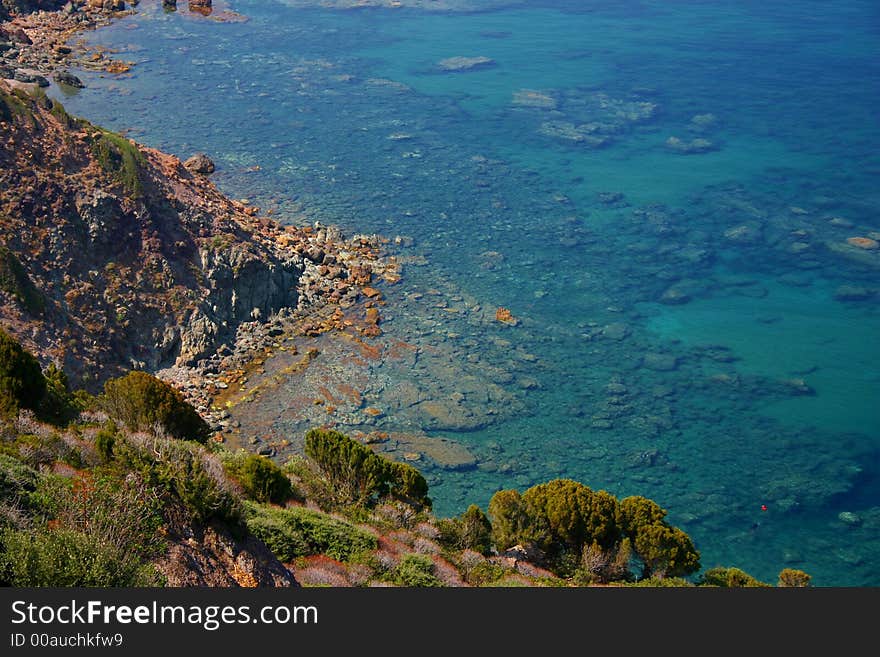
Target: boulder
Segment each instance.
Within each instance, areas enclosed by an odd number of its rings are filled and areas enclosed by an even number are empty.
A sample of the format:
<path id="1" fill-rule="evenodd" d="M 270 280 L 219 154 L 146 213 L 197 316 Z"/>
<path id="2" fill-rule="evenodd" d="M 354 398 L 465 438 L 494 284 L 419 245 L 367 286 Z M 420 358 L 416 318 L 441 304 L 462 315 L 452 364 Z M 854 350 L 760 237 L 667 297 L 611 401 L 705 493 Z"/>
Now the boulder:
<path id="1" fill-rule="evenodd" d="M 204 175 L 209 175 L 215 171 L 215 164 L 205 153 L 197 153 L 184 162 L 184 167 L 193 174 Z"/>
<path id="2" fill-rule="evenodd" d="M 53 76 L 56 82 L 75 88 L 83 88 L 85 85 L 78 77 L 66 71 L 56 71 Z"/>

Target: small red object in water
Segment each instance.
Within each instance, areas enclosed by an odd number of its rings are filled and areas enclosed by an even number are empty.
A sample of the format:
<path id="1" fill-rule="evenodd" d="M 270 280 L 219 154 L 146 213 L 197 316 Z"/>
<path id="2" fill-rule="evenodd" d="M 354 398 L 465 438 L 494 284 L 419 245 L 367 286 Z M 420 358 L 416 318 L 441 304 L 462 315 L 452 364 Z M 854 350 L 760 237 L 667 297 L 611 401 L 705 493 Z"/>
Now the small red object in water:
<path id="1" fill-rule="evenodd" d="M 761 506 L 761 510 L 763 511 L 767 511 L 768 509 L 768 507 L 766 505 L 762 504 Z"/>

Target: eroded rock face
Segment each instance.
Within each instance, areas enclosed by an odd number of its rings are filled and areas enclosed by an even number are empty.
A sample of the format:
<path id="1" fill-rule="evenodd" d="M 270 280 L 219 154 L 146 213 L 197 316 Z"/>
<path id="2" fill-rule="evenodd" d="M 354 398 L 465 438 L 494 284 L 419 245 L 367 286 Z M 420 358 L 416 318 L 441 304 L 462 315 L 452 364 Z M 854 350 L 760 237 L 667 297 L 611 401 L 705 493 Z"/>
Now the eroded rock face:
<path id="1" fill-rule="evenodd" d="M 12 96 L 10 86 L 0 81 L 0 120 L 10 148 L 0 150 L 0 244 L 12 252 L 45 300 L 38 314 L 0 291 L 0 321 L 45 362 L 61 363 L 77 386 L 89 379 L 96 390 L 105 380 L 133 367 L 156 369 L 195 362 L 209 356 L 223 341 L 232 341 L 242 323 L 267 322 L 278 314 L 357 297 L 359 287 L 368 285 L 378 245 L 367 239 L 345 244 L 337 230 L 283 227 L 252 208 L 226 198 L 202 175 L 192 175 L 178 159 L 73 120 L 51 102 Z M 207 171 L 206 159 L 198 158 L 194 168 Z M 1 110 L 14 104 L 16 115 Z"/>
<path id="2" fill-rule="evenodd" d="M 236 540 L 224 529 L 209 527 L 205 528 L 190 528 L 170 537 L 172 545 L 166 555 L 154 564 L 166 579 L 167 586 L 176 587 L 206 586 L 211 587 L 294 587 L 299 586 L 294 577 L 275 557 L 262 542 L 252 536 L 243 541 Z"/>

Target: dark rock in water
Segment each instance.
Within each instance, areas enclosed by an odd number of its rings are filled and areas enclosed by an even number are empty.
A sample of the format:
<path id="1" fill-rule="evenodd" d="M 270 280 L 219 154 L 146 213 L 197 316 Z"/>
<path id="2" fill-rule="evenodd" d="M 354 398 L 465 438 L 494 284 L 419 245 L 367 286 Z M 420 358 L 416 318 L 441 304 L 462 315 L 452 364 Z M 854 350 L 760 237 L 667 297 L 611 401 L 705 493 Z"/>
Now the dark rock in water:
<path id="1" fill-rule="evenodd" d="M 788 379 L 781 382 L 784 387 L 789 394 L 810 396 L 815 395 L 815 391 L 802 379 L 798 378 Z"/>
<path id="2" fill-rule="evenodd" d="M 694 154 L 705 153 L 717 149 L 716 144 L 706 139 L 698 138 L 686 141 L 674 136 L 668 138 L 665 144 L 667 148 L 675 152 L 686 154 Z"/>
<path id="3" fill-rule="evenodd" d="M 675 287 L 670 287 L 662 294 L 659 300 L 662 303 L 669 305 L 678 305 L 687 303 L 692 300 L 690 295 Z"/>
<path id="4" fill-rule="evenodd" d="M 608 339 L 615 340 L 621 340 L 627 337 L 630 333 L 630 329 L 626 324 L 620 323 L 613 323 L 605 326 L 601 331 L 603 336 Z"/>
<path id="5" fill-rule="evenodd" d="M 65 71 L 56 71 L 54 74 L 55 81 L 61 84 L 76 88 L 84 88 L 84 84 L 77 76 Z"/>
<path id="6" fill-rule="evenodd" d="M 842 301 L 864 301 L 873 298 L 876 294 L 875 290 L 859 286 L 841 285 L 835 290 L 834 299 Z"/>
<path id="7" fill-rule="evenodd" d="M 607 205 L 611 205 L 620 203 L 624 201 L 624 194 L 620 192 L 602 192 L 597 194 L 597 198 L 599 202 Z"/>
<path id="8" fill-rule="evenodd" d="M 729 229 L 724 232 L 724 237 L 732 242 L 743 244 L 748 244 L 757 242 L 762 239 L 762 228 L 760 224 L 751 222 L 742 224 Z"/>
<path id="9" fill-rule="evenodd" d="M 177 9 L 177 4 L 176 0 L 162 0 L 163 8 L 166 10 L 172 10 L 172 11 Z"/>
<path id="10" fill-rule="evenodd" d="M 184 167 L 192 173 L 202 175 L 209 175 L 215 171 L 215 164 L 205 153 L 197 153 L 184 162 Z"/>
<path id="11" fill-rule="evenodd" d="M 275 448 L 269 446 L 265 446 L 258 450 L 258 455 L 269 456 L 274 456 L 276 452 Z"/>
<path id="12" fill-rule="evenodd" d="M 672 354 L 648 353 L 642 357 L 642 367 L 656 371 L 672 371 L 678 368 L 678 358 Z"/>
<path id="13" fill-rule="evenodd" d="M 21 70 L 15 71 L 14 79 L 19 82 L 29 84 L 34 83 L 41 87 L 47 87 L 51 84 L 48 79 L 41 75 Z"/>

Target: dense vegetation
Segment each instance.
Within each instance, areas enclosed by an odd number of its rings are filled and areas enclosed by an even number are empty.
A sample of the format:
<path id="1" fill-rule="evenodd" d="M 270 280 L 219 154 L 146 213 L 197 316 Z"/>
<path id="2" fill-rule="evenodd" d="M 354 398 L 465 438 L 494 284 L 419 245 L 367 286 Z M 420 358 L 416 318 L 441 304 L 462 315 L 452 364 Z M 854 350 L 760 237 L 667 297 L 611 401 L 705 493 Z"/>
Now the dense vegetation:
<path id="1" fill-rule="evenodd" d="M 453 519 L 433 517 L 426 479 L 412 466 L 393 462 L 340 432 L 316 428 L 305 434 L 304 455 L 280 466 L 264 456 L 229 449 L 209 438 L 207 425 L 175 389 L 144 371 L 109 380 L 98 397 L 70 391 L 65 374 L 53 365 L 42 371 L 36 359 L 5 333 L 0 333 L 0 586 L 160 586 L 164 581 L 160 564 L 175 536 L 195 536 L 199 527 L 220 527 L 243 539 L 262 541 L 306 585 L 353 586 L 565 586 L 590 584 L 739 587 L 770 586 L 735 568 L 711 568 L 693 581 L 686 579 L 700 571 L 700 556 L 688 535 L 667 523 L 665 509 L 640 496 L 621 499 L 571 480 L 557 479 L 525 490 L 501 490 L 490 499 L 488 514 L 475 504 Z M 808 586 L 811 578 L 800 570 L 782 570 L 777 586 Z"/>
<path id="2" fill-rule="evenodd" d="M 204 444 L 210 436 L 210 428 L 191 405 L 185 401 L 181 393 L 166 383 L 147 373 L 140 371 L 134 371 L 122 377 L 109 380 L 105 383 L 103 395 L 100 402 L 103 409 L 111 418 L 119 422 L 132 431 L 165 432 L 174 438 L 191 440 Z"/>

